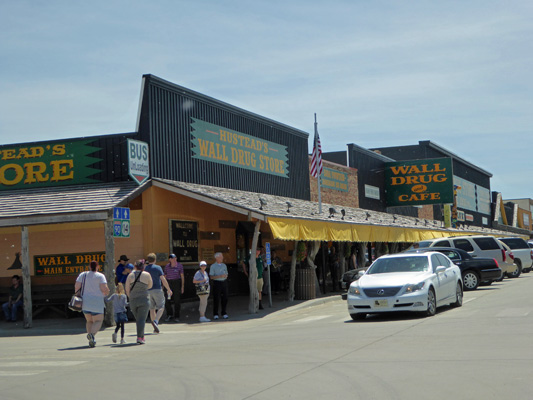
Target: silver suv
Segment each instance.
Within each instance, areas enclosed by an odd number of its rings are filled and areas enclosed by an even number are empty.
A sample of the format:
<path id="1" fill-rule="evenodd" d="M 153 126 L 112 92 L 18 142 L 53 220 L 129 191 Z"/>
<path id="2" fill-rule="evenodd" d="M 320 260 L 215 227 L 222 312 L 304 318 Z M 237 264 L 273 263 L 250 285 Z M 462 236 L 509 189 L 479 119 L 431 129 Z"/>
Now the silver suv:
<path id="1" fill-rule="evenodd" d="M 472 236 L 459 236 L 435 239 L 423 241 L 416 243 L 420 247 L 455 247 L 467 251 L 472 257 L 486 257 L 495 259 L 502 270 L 502 275 L 517 277 L 521 271 L 512 259 L 513 253 L 509 254 L 504 244 L 503 244 L 491 236 L 477 235 Z"/>
<path id="2" fill-rule="evenodd" d="M 531 271 L 533 266 L 533 249 L 530 248 L 528 244 L 524 239 L 516 237 L 509 237 L 505 238 L 499 238 L 499 240 L 507 245 L 512 251 L 514 256 L 514 260 L 517 265 L 522 268 L 522 272 L 527 273 Z"/>

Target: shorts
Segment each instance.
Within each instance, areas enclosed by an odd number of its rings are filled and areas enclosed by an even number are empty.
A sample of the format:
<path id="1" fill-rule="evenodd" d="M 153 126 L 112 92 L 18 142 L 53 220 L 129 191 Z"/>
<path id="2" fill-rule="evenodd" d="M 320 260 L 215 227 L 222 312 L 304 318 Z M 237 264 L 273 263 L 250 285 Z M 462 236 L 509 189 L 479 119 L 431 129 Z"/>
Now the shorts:
<path id="1" fill-rule="evenodd" d="M 164 293 L 162 289 L 156 289 L 154 290 L 150 290 L 148 291 L 150 304 L 150 310 L 159 309 L 163 308 L 165 304 L 165 298 Z"/>
<path id="2" fill-rule="evenodd" d="M 262 292 L 263 287 L 264 283 L 263 278 L 259 278 L 258 280 L 257 278 L 257 288 L 258 292 Z"/>
<path id="3" fill-rule="evenodd" d="M 85 314 L 88 314 L 94 316 L 103 314 L 104 313 L 100 313 L 88 311 L 83 310 L 84 315 Z"/>

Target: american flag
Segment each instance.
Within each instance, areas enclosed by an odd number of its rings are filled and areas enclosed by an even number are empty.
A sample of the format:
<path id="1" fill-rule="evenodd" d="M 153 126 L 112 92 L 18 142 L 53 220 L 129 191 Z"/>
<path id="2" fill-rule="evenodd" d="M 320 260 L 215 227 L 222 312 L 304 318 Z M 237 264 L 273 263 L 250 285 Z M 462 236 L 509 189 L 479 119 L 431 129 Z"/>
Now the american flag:
<path id="1" fill-rule="evenodd" d="M 321 175 L 323 170 L 322 159 L 322 154 L 320 141 L 316 121 L 315 123 L 315 131 L 314 144 L 311 163 L 311 175 L 316 178 Z"/>

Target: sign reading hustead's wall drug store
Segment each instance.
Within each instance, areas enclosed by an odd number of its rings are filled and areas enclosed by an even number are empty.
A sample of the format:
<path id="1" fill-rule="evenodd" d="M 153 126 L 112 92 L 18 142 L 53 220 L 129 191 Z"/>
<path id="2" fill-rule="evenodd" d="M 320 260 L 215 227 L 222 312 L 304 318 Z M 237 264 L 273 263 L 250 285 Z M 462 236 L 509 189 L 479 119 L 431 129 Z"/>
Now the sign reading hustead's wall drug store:
<path id="1" fill-rule="evenodd" d="M 451 158 L 415 160 L 385 163 L 385 179 L 386 203 L 388 207 L 397 206 L 453 203 L 453 179 L 452 162 Z"/>
<path id="2" fill-rule="evenodd" d="M 193 130 L 191 131 L 193 147 L 193 158 L 200 159 L 255 171 L 278 176 L 288 178 L 288 159 L 286 146 L 275 143 L 239 132 L 234 131 L 197 119 L 193 119 L 191 126 Z"/>
<path id="3" fill-rule="evenodd" d="M 101 159 L 89 155 L 101 149 L 88 145 L 95 140 L 77 140 L 61 142 L 44 142 L 31 144 L 0 147 L 0 190 L 6 190 L 52 186 L 78 184 L 98 182 L 88 177 L 101 171 L 90 167 Z"/>
<path id="4" fill-rule="evenodd" d="M 105 252 L 89 252 L 85 253 L 58 254 L 54 255 L 38 255 L 34 256 L 35 276 L 77 275 L 89 269 L 90 262 L 94 260 L 98 262 L 102 271 L 105 260 Z"/>

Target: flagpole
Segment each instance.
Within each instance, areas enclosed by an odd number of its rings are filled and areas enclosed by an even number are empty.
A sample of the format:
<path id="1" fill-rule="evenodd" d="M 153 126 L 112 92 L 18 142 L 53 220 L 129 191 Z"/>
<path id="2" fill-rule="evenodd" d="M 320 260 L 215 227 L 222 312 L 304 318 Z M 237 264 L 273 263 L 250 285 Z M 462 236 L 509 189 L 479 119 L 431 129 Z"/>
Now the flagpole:
<path id="1" fill-rule="evenodd" d="M 317 174 L 318 190 L 318 196 L 319 210 L 319 214 L 323 213 L 322 212 L 321 193 L 321 174 L 319 170 Z M 317 138 L 318 136 L 317 122 L 316 113 L 314 115 L 315 119 L 314 128 L 315 128 L 314 143 L 314 148 L 318 148 Z"/>

